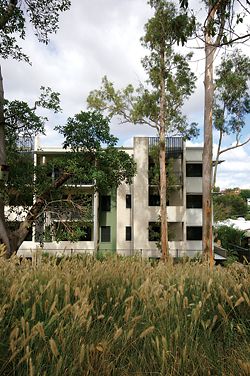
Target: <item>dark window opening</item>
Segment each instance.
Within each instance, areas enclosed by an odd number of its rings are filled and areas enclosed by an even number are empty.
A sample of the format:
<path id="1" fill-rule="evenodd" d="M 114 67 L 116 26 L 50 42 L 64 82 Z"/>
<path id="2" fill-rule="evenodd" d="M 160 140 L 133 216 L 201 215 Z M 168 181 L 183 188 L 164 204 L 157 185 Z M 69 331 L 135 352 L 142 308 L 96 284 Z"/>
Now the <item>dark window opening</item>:
<path id="1" fill-rule="evenodd" d="M 189 177 L 202 177 L 202 164 L 200 163 L 187 163 L 186 166 L 186 176 Z"/>
<path id="2" fill-rule="evenodd" d="M 131 194 L 127 194 L 126 197 L 126 208 L 130 208 L 129 209 L 132 207 L 131 202 Z"/>
<path id="3" fill-rule="evenodd" d="M 126 226 L 126 241 L 131 241 L 132 239 L 132 235 L 131 226 Z"/>
<path id="4" fill-rule="evenodd" d="M 188 226 L 187 229 L 187 240 L 202 240 L 202 226 Z"/>
<path id="5" fill-rule="evenodd" d="M 187 200 L 186 207 L 189 208 L 202 208 L 202 195 L 187 195 Z"/>
<path id="6" fill-rule="evenodd" d="M 148 203 L 149 206 L 160 206 L 160 197 L 158 187 L 151 186 L 151 187 L 149 186 Z M 167 197 L 166 204 L 168 207 L 169 205 L 169 200 Z"/>
<path id="7" fill-rule="evenodd" d="M 111 236 L 111 230 L 110 226 L 101 226 L 101 242 L 110 242 Z"/>
<path id="8" fill-rule="evenodd" d="M 149 191 L 148 204 L 150 206 L 160 206 L 160 197 L 158 187 L 149 187 Z"/>
<path id="9" fill-rule="evenodd" d="M 154 222 L 149 222 L 148 233 L 148 240 L 151 241 L 160 241 L 160 223 Z"/>
<path id="10" fill-rule="evenodd" d="M 85 241 L 92 241 L 92 227 L 88 226 L 84 228 L 85 234 L 81 236 L 82 237 L 78 240 Z"/>
<path id="11" fill-rule="evenodd" d="M 111 211 L 111 196 L 101 196 L 101 210 L 104 211 Z"/>
<path id="12" fill-rule="evenodd" d="M 183 222 L 168 222 L 168 240 L 171 241 L 183 241 Z"/>

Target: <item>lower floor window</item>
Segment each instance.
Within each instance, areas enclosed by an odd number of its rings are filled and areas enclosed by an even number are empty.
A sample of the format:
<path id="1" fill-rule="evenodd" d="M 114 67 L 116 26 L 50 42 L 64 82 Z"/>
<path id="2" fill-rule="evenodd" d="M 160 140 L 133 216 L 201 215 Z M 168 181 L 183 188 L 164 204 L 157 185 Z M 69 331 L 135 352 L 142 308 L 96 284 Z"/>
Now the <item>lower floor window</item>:
<path id="1" fill-rule="evenodd" d="M 187 240 L 202 240 L 202 226 L 187 226 Z"/>
<path id="2" fill-rule="evenodd" d="M 110 226 L 101 226 L 101 242 L 110 242 L 111 236 L 111 230 Z"/>
<path id="3" fill-rule="evenodd" d="M 126 226 L 126 235 L 125 233 L 126 237 L 126 241 L 131 241 L 132 239 L 131 226 Z"/>
<path id="4" fill-rule="evenodd" d="M 160 241 L 160 223 L 154 222 L 149 222 L 148 231 L 148 240 L 151 241 Z"/>

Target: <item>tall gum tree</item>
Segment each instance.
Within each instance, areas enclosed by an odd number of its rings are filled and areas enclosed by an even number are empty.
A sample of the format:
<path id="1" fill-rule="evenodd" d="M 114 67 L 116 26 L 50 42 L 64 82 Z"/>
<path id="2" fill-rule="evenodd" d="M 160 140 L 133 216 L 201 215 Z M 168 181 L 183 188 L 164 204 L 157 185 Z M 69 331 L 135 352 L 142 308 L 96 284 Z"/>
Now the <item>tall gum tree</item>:
<path id="1" fill-rule="evenodd" d="M 115 90 L 114 85 L 104 76 L 101 89 L 92 91 L 89 95 L 87 100 L 90 107 L 107 112 L 110 117 L 119 116 L 122 122 L 129 122 L 135 124 L 146 124 L 156 129 L 159 137 L 160 192 L 161 245 L 162 256 L 163 260 L 167 259 L 169 254 L 168 243 L 167 214 L 166 200 L 167 192 L 166 155 L 166 146 L 165 139 L 166 135 L 180 134 L 189 137 L 197 134 L 196 124 L 188 125 L 186 117 L 181 114 L 181 109 L 185 100 L 193 93 L 195 85 L 195 76 L 190 70 L 188 62 L 192 55 L 184 56 L 174 51 L 174 45 L 183 44 L 192 33 L 194 24 L 193 19 L 188 17 L 185 12 L 178 12 L 174 3 L 161 0 L 152 0 L 148 1 L 154 12 L 154 16 L 145 24 L 145 34 L 141 40 L 144 47 L 148 49 L 149 53 L 142 61 L 143 66 L 147 72 L 148 80 L 145 85 L 141 85 L 135 89 L 132 85 L 128 85 L 125 89 Z"/>
<path id="2" fill-rule="evenodd" d="M 213 190 L 216 186 L 217 170 L 220 156 L 230 150 L 244 146 L 250 141 L 250 136 L 243 141 L 241 141 L 242 133 L 246 124 L 246 115 L 250 113 L 250 104 L 249 85 L 248 85 L 250 78 L 250 58 L 238 50 L 236 50 L 231 53 L 224 55 L 220 64 L 216 69 L 215 90 L 213 112 L 213 123 L 215 128 L 219 133 L 218 148 L 217 146 L 213 178 Z M 222 146 L 224 135 L 235 135 L 235 141 L 231 146 L 225 147 Z"/>
<path id="3" fill-rule="evenodd" d="M 214 78 L 213 80 L 215 54 L 218 48 L 223 46 L 230 45 L 236 42 L 244 42 L 250 35 L 248 28 L 237 27 L 243 24 L 245 16 L 249 15 L 249 0 L 242 1 L 238 0 L 204 0 L 203 2 L 206 9 L 206 15 L 202 24 L 200 20 L 196 20 L 197 29 L 196 30 L 196 36 L 201 40 L 204 45 L 205 55 L 204 94 L 204 139 L 203 162 L 203 232 L 202 246 L 204 258 L 210 260 L 211 268 L 213 264 L 212 224 L 212 200 L 211 196 L 212 190 L 212 172 L 213 166 L 212 157 L 213 131 L 212 133 L 213 120 Z M 189 0 L 179 0 L 180 6 L 184 9 L 189 9 Z"/>

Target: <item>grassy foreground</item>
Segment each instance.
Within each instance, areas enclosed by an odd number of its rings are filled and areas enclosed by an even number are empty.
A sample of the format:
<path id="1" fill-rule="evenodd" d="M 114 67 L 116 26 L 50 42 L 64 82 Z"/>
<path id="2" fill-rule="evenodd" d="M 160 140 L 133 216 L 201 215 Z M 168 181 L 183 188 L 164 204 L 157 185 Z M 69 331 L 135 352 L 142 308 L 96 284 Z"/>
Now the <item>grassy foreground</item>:
<path id="1" fill-rule="evenodd" d="M 82 259 L 63 260 L 58 266 L 53 259 L 33 269 L 29 262 L 20 264 L 17 259 L 9 260 L 0 259 L 0 375 L 64 375 L 92 375 L 96 376 L 117 375 L 250 375 L 250 303 L 249 299 L 250 286 L 249 269 L 232 266 L 228 268 L 217 268 L 210 273 L 206 265 L 197 263 L 165 264 L 152 265 L 148 262 L 130 258 L 124 259 L 113 258 L 101 261 L 87 257 Z"/>

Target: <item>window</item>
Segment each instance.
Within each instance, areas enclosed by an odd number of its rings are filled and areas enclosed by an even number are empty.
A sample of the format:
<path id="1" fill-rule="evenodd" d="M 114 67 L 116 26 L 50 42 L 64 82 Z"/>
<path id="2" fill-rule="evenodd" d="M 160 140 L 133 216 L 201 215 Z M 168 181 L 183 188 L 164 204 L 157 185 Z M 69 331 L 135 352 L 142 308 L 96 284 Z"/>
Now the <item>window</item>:
<path id="1" fill-rule="evenodd" d="M 85 234 L 81 236 L 80 240 L 83 241 L 92 241 L 92 227 L 90 226 L 88 226 L 84 228 L 84 230 Z"/>
<path id="2" fill-rule="evenodd" d="M 186 166 L 186 176 L 189 177 L 202 177 L 202 164 L 200 163 L 187 163 Z"/>
<path id="3" fill-rule="evenodd" d="M 131 241 L 132 239 L 132 237 L 131 226 L 126 226 L 126 241 Z"/>
<path id="4" fill-rule="evenodd" d="M 183 222 L 168 222 L 168 240 L 171 241 L 183 241 Z"/>
<path id="5" fill-rule="evenodd" d="M 160 241 L 160 223 L 154 222 L 149 222 L 148 233 L 148 240 L 151 241 Z"/>
<path id="6" fill-rule="evenodd" d="M 131 194 L 127 194 L 126 197 L 126 208 L 131 208 Z"/>
<path id="7" fill-rule="evenodd" d="M 110 211 L 111 209 L 111 196 L 101 196 L 101 210 L 104 211 Z"/>
<path id="8" fill-rule="evenodd" d="M 202 195 L 187 195 L 187 200 L 186 207 L 189 208 L 202 208 Z"/>
<path id="9" fill-rule="evenodd" d="M 151 206 L 160 206 L 160 199 L 158 187 L 155 187 L 149 186 L 149 190 L 148 205 Z"/>
<path id="10" fill-rule="evenodd" d="M 202 240 L 202 226 L 187 226 L 187 240 Z"/>
<path id="11" fill-rule="evenodd" d="M 111 230 L 110 226 L 101 226 L 101 242 L 110 242 L 111 236 Z"/>

